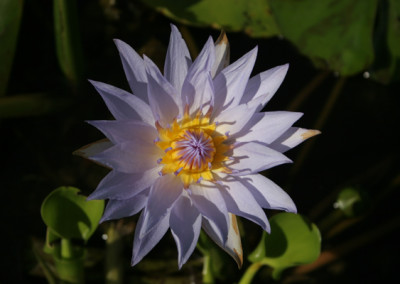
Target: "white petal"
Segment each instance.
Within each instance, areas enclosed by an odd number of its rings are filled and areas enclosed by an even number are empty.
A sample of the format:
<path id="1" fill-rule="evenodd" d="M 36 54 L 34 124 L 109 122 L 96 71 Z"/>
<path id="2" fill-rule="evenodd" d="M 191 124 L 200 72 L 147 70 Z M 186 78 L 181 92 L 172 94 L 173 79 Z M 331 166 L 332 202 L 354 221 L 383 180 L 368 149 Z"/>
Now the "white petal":
<path id="1" fill-rule="evenodd" d="M 183 82 L 187 74 L 189 66 L 192 64 L 190 55 L 187 47 L 180 33 L 176 27 L 171 24 L 171 31 L 170 40 L 167 52 L 165 64 L 164 69 L 164 75 L 167 80 L 174 86 L 177 92 L 176 95 L 180 97 Z"/>
<path id="2" fill-rule="evenodd" d="M 131 198 L 124 200 L 115 200 L 113 199 L 109 200 L 106 207 L 100 222 L 101 223 L 108 220 L 119 219 L 126 217 L 132 216 L 136 214 L 143 209 L 147 202 L 149 190 L 149 188 L 144 190 L 138 194 Z"/>
<path id="3" fill-rule="evenodd" d="M 215 60 L 214 47 L 213 42 L 211 36 L 209 38 L 199 55 L 196 59 L 191 66 L 185 79 L 182 88 L 182 106 L 189 105 L 191 112 L 196 111 L 201 107 L 201 105 L 210 101 L 213 94 L 208 93 L 209 88 L 208 83 L 210 75 L 211 69 Z"/>
<path id="4" fill-rule="evenodd" d="M 200 213 L 192 203 L 189 197 L 185 194 L 177 201 L 171 213 L 170 218 L 170 223 L 171 231 L 175 240 L 177 246 L 178 252 L 178 261 L 179 269 L 186 262 L 192 253 L 196 246 L 200 232 L 202 219 Z"/>
<path id="5" fill-rule="evenodd" d="M 165 125 L 169 123 L 172 123 L 173 119 L 177 117 L 179 113 L 178 106 L 174 99 L 177 99 L 176 92 L 175 88 L 163 77 L 158 68 L 148 57 L 144 57 L 144 59 L 148 76 L 148 93 L 150 106 L 154 117 L 158 120 Z"/>
<path id="6" fill-rule="evenodd" d="M 260 174 L 254 175 L 249 175 L 241 179 L 245 187 L 247 187 L 259 204 L 262 207 L 267 209 L 282 210 L 289 212 L 296 213 L 297 211 L 295 204 L 287 193 L 272 181 Z"/>
<path id="7" fill-rule="evenodd" d="M 133 266 L 140 262 L 144 256 L 148 254 L 151 249 L 153 249 L 156 244 L 160 241 L 167 231 L 169 227 L 169 212 L 152 228 L 143 228 L 144 210 L 143 210 L 136 227 L 135 232 L 132 257 L 131 264 Z M 143 237 L 139 237 L 140 233 L 143 233 Z"/>
<path id="8" fill-rule="evenodd" d="M 227 208 L 229 212 L 239 216 L 243 217 L 252 221 L 259 225 L 266 231 L 270 232 L 270 226 L 266 216 L 264 212 L 253 196 L 248 190 L 241 182 L 236 179 L 230 181 L 224 181 L 222 186 L 220 186 L 221 192 L 225 200 Z"/>
<path id="9" fill-rule="evenodd" d="M 106 120 L 102 121 L 96 120 L 98 121 L 87 121 L 87 122 L 100 130 L 105 136 L 111 140 L 114 144 L 127 142 L 132 141 L 141 141 L 147 143 L 155 140 L 159 136 L 154 126 L 150 126 L 149 124 L 139 121 L 131 120 Z"/>
<path id="10" fill-rule="evenodd" d="M 268 146 L 282 153 L 293 148 L 309 138 L 310 138 L 321 133 L 319 130 L 306 129 L 294 127 L 292 127 L 288 130 L 280 137 Z"/>
<path id="11" fill-rule="evenodd" d="M 142 100 L 147 103 L 148 102 L 147 93 L 147 78 L 144 65 L 143 60 L 129 45 L 124 42 L 120 40 L 115 39 L 114 41 L 119 51 L 124 70 L 130 87 L 134 95 L 138 96 Z"/>
<path id="12" fill-rule="evenodd" d="M 84 146 L 77 150 L 72 153 L 75 155 L 80 156 L 86 158 L 88 158 L 95 155 L 100 153 L 112 147 L 113 143 L 108 139 L 104 139 L 97 141 Z"/>
<path id="13" fill-rule="evenodd" d="M 172 175 L 167 175 L 160 177 L 156 180 L 151 189 L 147 205 L 144 211 L 143 224 L 143 232 L 139 235 L 141 239 L 147 231 L 155 225 L 162 219 L 167 215 L 169 215 L 171 210 L 175 203 L 182 193 L 183 185 L 180 179 Z"/>
<path id="14" fill-rule="evenodd" d="M 161 167 L 156 167 L 151 169 L 144 172 L 136 173 L 124 173 L 113 171 L 109 172 L 102 180 L 99 184 L 96 189 L 93 193 L 89 195 L 88 200 L 113 199 L 118 200 L 122 200 L 131 198 L 138 194 L 145 189 L 151 186 L 154 182 L 159 176 L 158 173 Z"/>
<path id="15" fill-rule="evenodd" d="M 123 120 L 127 119 L 142 120 L 150 125 L 154 125 L 154 119 L 151 114 L 150 106 L 142 100 L 135 96 L 123 90 L 113 86 L 100 82 L 90 80 L 90 82 L 96 89 L 102 97 L 107 106 L 109 110 L 117 120 Z"/>
<path id="16" fill-rule="evenodd" d="M 214 120 L 218 126 L 217 130 L 221 133 L 227 133 L 231 136 L 241 131 L 243 127 L 247 125 L 252 118 L 256 109 L 256 106 L 250 106 L 243 104 L 228 109 L 217 116 Z"/>
<path id="17" fill-rule="evenodd" d="M 125 173 L 142 173 L 157 166 L 157 161 L 163 154 L 162 150 L 157 147 L 154 143 L 143 143 L 132 141 L 133 142 L 117 144 L 103 152 L 99 154 L 89 157 L 91 160 L 96 161 L 106 166 L 118 171 Z"/>
<path id="18" fill-rule="evenodd" d="M 190 197 L 196 207 L 202 215 L 206 218 L 210 220 L 216 225 L 216 229 L 221 237 L 224 244 L 227 239 L 229 224 L 228 216 L 228 212 L 223 198 L 220 191 L 217 187 L 210 187 L 203 185 L 196 185 L 190 185 Z"/>
<path id="19" fill-rule="evenodd" d="M 222 69 L 223 69 L 229 65 L 230 57 L 230 48 L 229 44 L 228 39 L 224 31 L 221 31 L 220 35 L 216 41 L 215 44 L 215 61 L 213 65 L 211 73 L 213 79 Z"/>
<path id="20" fill-rule="evenodd" d="M 256 141 L 265 143 L 270 144 L 279 137 L 292 126 L 293 123 L 299 119 L 302 115 L 302 113 L 295 112 L 275 111 L 274 112 L 256 113 L 243 129 L 235 135 L 231 135 L 239 142 L 243 142 Z"/>
<path id="21" fill-rule="evenodd" d="M 220 233 L 215 224 L 211 221 L 203 217 L 202 223 L 202 227 L 205 231 L 215 243 L 228 253 L 236 262 L 240 269 L 243 263 L 243 252 L 240 235 L 239 228 L 238 228 L 236 216 L 233 214 L 229 213 L 229 226 L 228 237 L 226 241 L 227 242 L 223 242 L 221 238 Z"/>
<path id="22" fill-rule="evenodd" d="M 246 174 L 256 173 L 281 164 L 290 162 L 292 161 L 279 152 L 261 144 L 253 142 L 246 143 L 242 143 L 236 146 L 233 150 L 233 160 L 227 163 L 227 166 L 235 171 L 235 174 L 241 175 Z"/>
<path id="23" fill-rule="evenodd" d="M 247 84 L 255 62 L 257 54 L 257 47 L 252 50 L 243 56 L 235 62 L 231 64 L 220 72 L 214 79 L 215 100 L 215 113 L 217 114 L 222 111 L 230 107 L 234 107 L 238 105 L 241 100 L 242 96 Z"/>
<path id="24" fill-rule="evenodd" d="M 259 74 L 251 78 L 248 83 L 244 92 L 244 94 L 241 100 L 241 103 L 246 103 L 259 97 L 263 97 L 262 102 L 258 110 L 261 110 L 265 105 L 272 97 L 278 89 L 287 73 L 289 65 L 285 63 L 285 65 L 275 67 Z"/>

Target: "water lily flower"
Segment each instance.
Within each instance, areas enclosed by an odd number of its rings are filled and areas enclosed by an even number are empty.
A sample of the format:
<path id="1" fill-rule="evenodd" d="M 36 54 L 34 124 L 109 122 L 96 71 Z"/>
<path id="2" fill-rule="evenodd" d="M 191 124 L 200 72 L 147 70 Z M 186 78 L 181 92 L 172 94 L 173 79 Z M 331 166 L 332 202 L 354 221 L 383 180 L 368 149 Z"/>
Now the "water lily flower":
<path id="1" fill-rule="evenodd" d="M 202 229 L 241 266 L 243 257 L 236 215 L 251 220 L 269 233 L 270 226 L 263 208 L 296 212 L 295 205 L 289 196 L 278 186 L 259 172 L 281 164 L 292 162 L 283 153 L 320 132 L 291 126 L 301 117 L 301 113 L 284 111 L 260 112 L 281 85 L 289 65 L 278 66 L 250 78 L 257 54 L 257 46 L 229 66 L 229 44 L 224 32 L 215 43 L 210 36 L 197 58 L 193 61 L 178 29 L 173 24 L 163 73 L 147 56 L 141 57 L 127 44 L 119 40 L 115 40 L 132 93 L 101 82 L 90 81 L 102 97 L 115 120 L 89 121 L 108 138 L 79 149 L 77 153 L 111 169 L 109 173 L 100 183 L 88 199 L 109 199 L 102 220 L 103 221 L 131 216 L 141 211 L 135 231 L 133 250 L 132 265 L 137 264 L 160 240 L 169 228 L 177 245 L 179 268 L 186 262 L 194 250 Z"/>

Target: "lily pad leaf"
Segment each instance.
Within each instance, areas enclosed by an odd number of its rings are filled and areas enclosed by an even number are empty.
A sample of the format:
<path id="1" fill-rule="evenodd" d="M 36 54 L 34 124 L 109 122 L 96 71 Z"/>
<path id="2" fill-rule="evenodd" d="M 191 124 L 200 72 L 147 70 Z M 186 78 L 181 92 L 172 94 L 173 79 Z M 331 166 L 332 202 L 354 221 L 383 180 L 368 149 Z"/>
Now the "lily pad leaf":
<path id="1" fill-rule="evenodd" d="M 236 0 L 233 4 L 231 0 L 204 0 L 200 1 L 196 0 L 143 0 L 141 1 L 156 9 L 168 17 L 181 23 L 199 26 L 210 26 L 217 29 L 223 29 L 227 31 L 243 31 L 254 37 L 269 37 L 279 34 L 278 28 L 270 9 L 268 1 L 262 0 Z"/>
<path id="2" fill-rule="evenodd" d="M 378 0 L 356 0 L 352 1 L 344 0 L 304 0 L 300 1 L 296 0 L 281 0 L 279 1 L 269 1 L 277 23 L 282 33 L 282 35 L 296 45 L 300 52 L 309 57 L 317 67 L 335 71 L 344 76 L 352 75 L 358 73 L 367 69 L 374 59 L 373 36 Z"/>
<path id="3" fill-rule="evenodd" d="M 43 202 L 42 204 L 41 211 L 42 218 L 44 222 L 48 227 L 52 240 L 55 240 L 55 235 L 61 238 L 68 239 L 80 239 L 87 241 L 94 232 L 98 225 L 104 209 L 104 200 L 98 200 L 86 201 L 86 197 L 80 194 L 79 193 L 79 189 L 72 187 L 59 187 L 49 194 Z"/>
<path id="4" fill-rule="evenodd" d="M 250 254 L 249 259 L 252 262 L 259 262 L 268 265 L 274 269 L 273 276 L 277 280 L 284 269 L 295 266 L 310 263 L 316 260 L 320 254 L 321 244 L 321 240 L 320 233 L 316 225 L 312 223 L 300 214 L 286 213 L 281 213 L 274 216 L 270 219 L 271 229 L 271 235 L 264 232 L 261 241 L 254 251 Z"/>

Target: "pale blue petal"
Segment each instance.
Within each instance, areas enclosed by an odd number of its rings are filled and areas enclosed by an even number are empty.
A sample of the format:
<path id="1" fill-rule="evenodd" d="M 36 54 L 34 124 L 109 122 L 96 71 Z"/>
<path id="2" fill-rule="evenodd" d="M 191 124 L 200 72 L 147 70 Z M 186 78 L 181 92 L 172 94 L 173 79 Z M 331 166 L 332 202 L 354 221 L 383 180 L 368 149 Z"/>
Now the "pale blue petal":
<path id="1" fill-rule="evenodd" d="M 151 188 L 147 206 L 144 211 L 143 223 L 142 227 L 144 232 L 140 234 L 140 238 L 142 238 L 146 231 L 150 230 L 154 226 L 162 219 L 167 215 L 169 215 L 177 199 L 181 196 L 183 189 L 183 185 L 180 179 L 172 175 L 165 175 L 157 179 Z"/>
<path id="2" fill-rule="evenodd" d="M 203 216 L 213 222 L 216 226 L 216 230 L 218 231 L 218 235 L 222 237 L 222 242 L 225 243 L 227 239 L 229 225 L 229 221 L 228 212 L 223 198 L 220 191 L 217 187 L 207 186 L 199 184 L 194 184 L 190 186 L 190 197 L 196 207 Z"/>
<path id="3" fill-rule="evenodd" d="M 119 51 L 124 71 L 130 87 L 134 95 L 138 96 L 142 100 L 145 102 L 148 102 L 147 93 L 147 77 L 144 66 L 143 59 L 138 55 L 134 49 L 124 42 L 120 40 L 116 39 L 114 41 Z"/>
<path id="4" fill-rule="evenodd" d="M 171 31 L 170 40 L 167 52 L 166 59 L 164 67 L 164 75 L 167 80 L 174 86 L 177 92 L 176 95 L 180 97 L 182 88 L 183 82 L 187 74 L 189 68 L 192 63 L 190 55 L 187 47 L 181 35 L 176 26 L 171 24 Z"/>
<path id="5" fill-rule="evenodd" d="M 114 170 L 108 173 L 102 180 L 99 184 L 96 189 L 93 193 L 89 195 L 88 200 L 113 199 L 117 200 L 121 200 L 128 199 L 135 196 L 145 189 L 151 186 L 154 182 L 159 176 L 158 173 L 160 169 L 159 166 L 151 169 L 144 172 L 136 173 L 126 173 L 118 172 Z"/>
<path id="6" fill-rule="evenodd" d="M 215 77 L 214 81 L 215 97 L 214 102 L 215 100 L 215 112 L 217 116 L 220 112 L 229 108 L 237 106 L 241 100 L 242 96 L 247 84 L 255 62 L 257 55 L 257 47 L 247 53 L 239 59 L 224 69 Z"/>
<path id="7" fill-rule="evenodd" d="M 89 144 L 84 146 L 77 150 L 72 153 L 75 155 L 80 156 L 86 158 L 96 155 L 110 148 L 114 145 L 110 140 L 105 138 L 105 139 L 100 140 Z"/>
<path id="8" fill-rule="evenodd" d="M 303 114 L 298 112 L 274 111 L 275 112 L 256 113 L 241 131 L 235 135 L 231 136 L 238 142 L 244 142 L 255 141 L 270 144 L 288 130 Z"/>
<path id="9" fill-rule="evenodd" d="M 252 221 L 259 225 L 266 231 L 270 232 L 270 226 L 266 216 L 264 212 L 253 196 L 248 190 L 241 182 L 235 179 L 231 181 L 224 181 L 220 188 L 223 197 L 224 197 L 227 208 L 229 212 L 239 216 L 243 217 Z"/>
<path id="10" fill-rule="evenodd" d="M 212 78 L 214 78 L 222 70 L 229 65 L 230 57 L 230 48 L 228 40 L 226 34 L 222 31 L 215 43 L 215 61 L 212 68 L 211 73 Z"/>
<path id="11" fill-rule="evenodd" d="M 136 214 L 143 209 L 147 202 L 149 192 L 149 188 L 142 191 L 133 197 L 128 199 L 122 200 L 118 200 L 110 199 L 107 204 L 102 217 L 99 223 L 110 220 L 119 219 L 132 216 Z"/>
<path id="12" fill-rule="evenodd" d="M 242 178 L 241 177 L 241 181 L 246 188 L 250 191 L 261 207 L 268 209 L 283 210 L 289 212 L 296 213 L 297 211 L 296 207 L 293 201 L 287 193 L 277 185 L 269 179 L 259 174 L 254 175 L 249 175 Z"/>
<path id="13" fill-rule="evenodd" d="M 228 133 L 229 136 L 234 135 L 242 130 L 242 128 L 246 126 L 252 118 L 256 109 L 256 105 L 251 106 L 245 105 L 247 104 L 243 104 L 228 109 L 217 116 L 214 120 L 217 124 L 217 130 L 221 133 Z"/>
<path id="14" fill-rule="evenodd" d="M 139 143 L 132 141 L 133 142 L 117 144 L 103 152 L 88 158 L 120 172 L 127 173 L 142 173 L 150 169 L 154 168 L 158 166 L 157 161 L 163 154 L 162 150 L 153 143 Z"/>
<path id="15" fill-rule="evenodd" d="M 233 160 L 228 161 L 226 164 L 230 169 L 234 170 L 234 174 L 240 175 L 256 173 L 278 165 L 291 162 L 285 155 L 266 146 L 255 142 L 247 142 L 245 143 L 241 143 L 235 146 L 232 156 Z"/>
<path id="16" fill-rule="evenodd" d="M 191 112 L 196 111 L 204 103 L 206 103 L 211 100 L 212 94 L 207 92 L 208 86 L 207 86 L 212 66 L 215 60 L 214 45 L 211 37 L 210 36 L 199 55 L 190 67 L 187 74 L 186 78 L 183 83 L 182 90 L 182 106 L 189 105 Z"/>
<path id="17" fill-rule="evenodd" d="M 175 88 L 163 77 L 158 68 L 148 57 L 144 57 L 146 67 L 146 71 L 148 75 L 148 93 L 149 101 L 152 112 L 155 119 L 159 121 L 165 125 L 172 122 L 177 117 L 179 113 L 179 109 L 175 99 L 178 99 Z"/>
<path id="18" fill-rule="evenodd" d="M 135 120 L 141 120 L 151 125 L 154 125 L 154 119 L 151 114 L 150 106 L 142 100 L 135 96 L 123 90 L 113 86 L 100 82 L 90 80 L 90 82 L 96 89 L 102 97 L 112 115 L 118 120 L 132 119 Z"/>
<path id="19" fill-rule="evenodd" d="M 215 243 L 222 248 L 223 248 L 226 241 L 223 240 L 223 237 L 220 230 L 216 224 L 211 220 L 204 217 L 202 219 L 202 227 L 204 230 Z"/>
<path id="20" fill-rule="evenodd" d="M 143 257 L 149 253 L 159 241 L 160 241 L 167 231 L 169 227 L 169 217 L 170 211 L 161 219 L 159 221 L 153 228 L 144 228 L 143 226 L 144 214 L 144 210 L 143 210 L 135 229 L 135 233 L 133 247 L 133 251 L 131 263 L 132 266 L 136 265 L 137 263 L 141 261 Z M 139 237 L 141 233 L 144 237 Z"/>
<path id="21" fill-rule="evenodd" d="M 170 218 L 170 223 L 171 231 L 176 243 L 178 251 L 178 261 L 179 269 L 186 262 L 194 250 L 196 246 L 200 232 L 202 219 L 200 213 L 192 203 L 189 197 L 188 198 L 185 193 L 176 203 L 171 213 Z"/>
<path id="22" fill-rule="evenodd" d="M 250 79 L 247 85 L 242 98 L 241 99 L 241 103 L 247 103 L 255 99 L 260 97 L 262 98 L 262 102 L 257 110 L 261 110 L 265 105 L 272 97 L 278 89 L 286 75 L 289 65 L 285 63 L 285 65 L 275 67 L 270 69 L 255 76 Z"/>
<path id="23" fill-rule="evenodd" d="M 103 121 L 98 120 L 94 121 L 86 121 L 98 129 L 108 138 L 115 144 L 127 142 L 132 141 L 142 142 L 147 143 L 152 142 L 158 137 L 158 133 L 155 127 L 141 121 L 131 120 L 105 120 Z"/>
<path id="24" fill-rule="evenodd" d="M 203 217 L 202 223 L 202 227 L 204 230 L 213 241 L 230 255 L 237 263 L 239 268 L 243 265 L 243 251 L 241 241 L 240 234 L 237 222 L 237 218 L 235 214 L 229 213 L 229 226 L 228 237 L 226 242 L 222 241 L 219 230 L 218 230 L 216 225 L 211 221 Z"/>
<path id="25" fill-rule="evenodd" d="M 268 146 L 282 153 L 287 151 L 293 148 L 303 142 L 309 138 L 310 138 L 321 133 L 319 130 L 306 129 L 294 127 L 289 128 L 289 129 L 273 142 Z"/>

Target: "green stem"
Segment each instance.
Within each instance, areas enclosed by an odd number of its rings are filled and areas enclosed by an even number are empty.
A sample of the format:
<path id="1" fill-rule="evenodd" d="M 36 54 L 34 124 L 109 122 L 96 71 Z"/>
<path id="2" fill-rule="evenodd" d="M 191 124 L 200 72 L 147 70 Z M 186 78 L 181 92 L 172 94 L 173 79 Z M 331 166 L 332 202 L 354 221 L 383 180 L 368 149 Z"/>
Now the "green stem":
<path id="1" fill-rule="evenodd" d="M 62 238 L 61 241 L 61 258 L 64 259 L 69 259 L 73 258 L 74 254 L 73 244 L 72 243 L 70 239 Z"/>
<path id="2" fill-rule="evenodd" d="M 215 283 L 214 277 L 213 276 L 211 264 L 211 258 L 209 254 L 205 254 L 204 256 L 203 271 L 202 270 L 203 282 L 205 284 L 211 284 Z"/>
<path id="3" fill-rule="evenodd" d="M 61 243 L 60 258 L 55 257 L 55 264 L 57 273 L 60 280 L 63 284 L 84 284 L 84 257 L 83 253 L 78 253 L 70 239 L 61 239 Z"/>
<path id="4" fill-rule="evenodd" d="M 253 281 L 252 280 L 256 274 L 263 265 L 261 262 L 255 262 L 249 266 L 243 275 L 238 284 L 249 284 Z"/>

